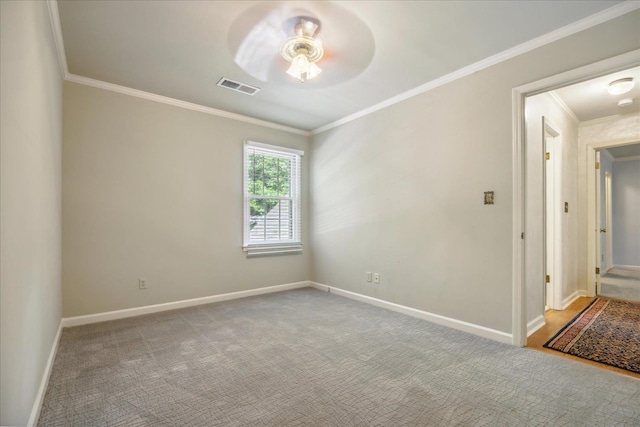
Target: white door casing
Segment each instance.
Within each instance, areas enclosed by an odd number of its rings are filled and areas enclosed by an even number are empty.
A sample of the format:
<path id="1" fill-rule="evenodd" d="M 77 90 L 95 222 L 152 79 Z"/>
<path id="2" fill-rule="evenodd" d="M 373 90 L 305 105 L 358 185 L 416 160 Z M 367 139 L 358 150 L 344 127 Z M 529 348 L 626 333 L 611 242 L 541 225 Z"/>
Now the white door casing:
<path id="1" fill-rule="evenodd" d="M 602 161 L 602 152 L 598 151 L 596 154 L 596 160 L 602 168 L 596 169 L 596 212 L 600 216 L 595 220 L 599 227 L 599 243 L 596 247 L 596 264 L 600 271 L 600 275 L 597 276 L 596 283 L 596 293 L 599 294 L 600 290 L 600 276 L 608 271 L 613 266 L 612 255 L 612 176 L 610 171 L 604 170 L 603 176 Z"/>
<path id="2" fill-rule="evenodd" d="M 562 198 L 562 138 L 557 126 L 551 123 L 548 118 L 543 117 L 543 126 L 545 150 L 544 187 L 545 191 L 544 204 L 545 202 L 544 216 L 545 238 L 544 242 L 545 262 L 545 275 L 550 278 L 545 287 L 545 307 L 556 310 L 562 310 L 562 273 L 563 269 L 562 260 L 562 211 L 563 207 Z"/>
<path id="3" fill-rule="evenodd" d="M 605 176 L 605 230 L 606 228 L 605 237 L 605 270 L 600 272 L 604 273 L 613 267 L 612 252 L 612 247 L 613 228 L 612 224 L 613 220 L 612 203 L 612 174 L 606 171 Z"/>
<path id="4" fill-rule="evenodd" d="M 601 162 L 601 153 L 598 151 L 595 152 L 595 168 L 593 164 L 591 166 L 595 171 L 595 201 L 596 205 L 595 210 L 595 217 L 596 229 L 591 232 L 595 234 L 594 238 L 598 241 L 595 247 L 595 271 L 601 271 L 602 263 L 601 261 L 602 257 L 602 239 L 601 234 L 602 214 L 601 199 L 602 195 L 601 174 L 600 166 Z M 598 294 L 601 288 L 600 281 L 600 274 L 595 273 L 595 282 L 594 295 Z"/>

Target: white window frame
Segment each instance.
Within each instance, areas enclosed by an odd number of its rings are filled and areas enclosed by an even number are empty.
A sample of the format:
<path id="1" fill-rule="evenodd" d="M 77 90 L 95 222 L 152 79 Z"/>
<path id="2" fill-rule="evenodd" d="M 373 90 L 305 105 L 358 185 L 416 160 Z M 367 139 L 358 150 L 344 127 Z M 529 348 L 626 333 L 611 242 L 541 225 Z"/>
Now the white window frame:
<path id="1" fill-rule="evenodd" d="M 302 159 L 304 151 L 252 141 L 245 141 L 244 145 L 243 166 L 243 210 L 244 214 L 243 229 L 243 250 L 250 256 L 301 253 L 302 249 L 301 189 Z M 252 147 L 265 152 L 272 152 L 276 155 L 295 155 L 296 159 L 293 166 L 290 188 L 291 197 L 283 197 L 263 196 L 270 199 L 279 198 L 292 201 L 293 235 L 295 239 L 272 241 L 261 243 L 250 242 L 250 199 L 259 197 L 249 195 L 249 152 Z"/>

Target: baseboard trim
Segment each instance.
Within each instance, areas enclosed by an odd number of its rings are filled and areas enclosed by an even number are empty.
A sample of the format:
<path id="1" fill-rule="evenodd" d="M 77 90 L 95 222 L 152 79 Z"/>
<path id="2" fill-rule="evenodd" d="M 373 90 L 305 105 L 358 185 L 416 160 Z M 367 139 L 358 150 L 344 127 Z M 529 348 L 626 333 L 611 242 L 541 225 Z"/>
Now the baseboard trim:
<path id="1" fill-rule="evenodd" d="M 537 331 L 545 325 L 545 317 L 544 315 L 540 315 L 527 323 L 527 337 L 531 336 L 531 335 Z"/>
<path id="2" fill-rule="evenodd" d="M 317 289 L 359 301 L 414 317 L 429 321 L 437 324 L 497 341 L 502 343 L 513 344 L 513 338 L 511 334 L 451 318 L 390 302 L 334 287 L 311 281 L 308 285 Z"/>
<path id="3" fill-rule="evenodd" d="M 277 292 L 306 287 L 310 286 L 308 281 L 291 283 L 229 293 L 172 302 L 145 306 L 113 311 L 67 318 L 62 318 L 62 323 L 63 327 L 69 327 L 114 320 L 159 312 L 218 302 L 248 297 L 258 295 Z"/>
<path id="4" fill-rule="evenodd" d="M 330 292 L 330 287 L 326 285 L 321 284 L 316 282 L 310 281 L 309 284 L 309 286 L 325 292 Z"/>
<path id="5" fill-rule="evenodd" d="M 562 310 L 564 310 L 569 307 L 572 303 L 582 296 L 580 290 L 577 290 L 563 300 L 562 305 Z M 583 291 L 585 294 L 586 296 L 586 291 Z"/>
<path id="6" fill-rule="evenodd" d="M 39 418 L 47 387 L 48 385 L 52 370 L 53 365 L 57 351 L 63 327 L 63 323 L 61 319 L 56 335 L 53 342 L 52 346 L 45 368 L 37 394 L 32 409 L 27 426 L 35 426 Z"/>

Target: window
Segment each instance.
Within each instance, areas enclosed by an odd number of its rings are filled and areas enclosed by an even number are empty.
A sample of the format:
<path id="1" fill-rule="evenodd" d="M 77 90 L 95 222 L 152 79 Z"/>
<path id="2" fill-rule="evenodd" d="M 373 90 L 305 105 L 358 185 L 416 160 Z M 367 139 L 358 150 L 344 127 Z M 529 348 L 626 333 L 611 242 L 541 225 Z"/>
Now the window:
<path id="1" fill-rule="evenodd" d="M 244 240 L 243 249 L 250 255 L 302 252 L 301 233 L 301 205 L 300 200 L 301 158 L 304 154 L 302 151 L 247 141 L 244 148 Z"/>

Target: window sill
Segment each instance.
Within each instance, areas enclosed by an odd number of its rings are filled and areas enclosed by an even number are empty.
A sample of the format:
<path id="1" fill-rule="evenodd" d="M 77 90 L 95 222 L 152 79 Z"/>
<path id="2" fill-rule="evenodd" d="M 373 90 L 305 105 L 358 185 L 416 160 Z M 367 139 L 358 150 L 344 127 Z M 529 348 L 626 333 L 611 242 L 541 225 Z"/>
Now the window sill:
<path id="1" fill-rule="evenodd" d="M 243 251 L 247 253 L 247 257 L 268 256 L 277 255 L 298 254 L 302 253 L 302 244 L 292 244 L 290 245 L 273 245 L 247 246 L 243 247 Z"/>

